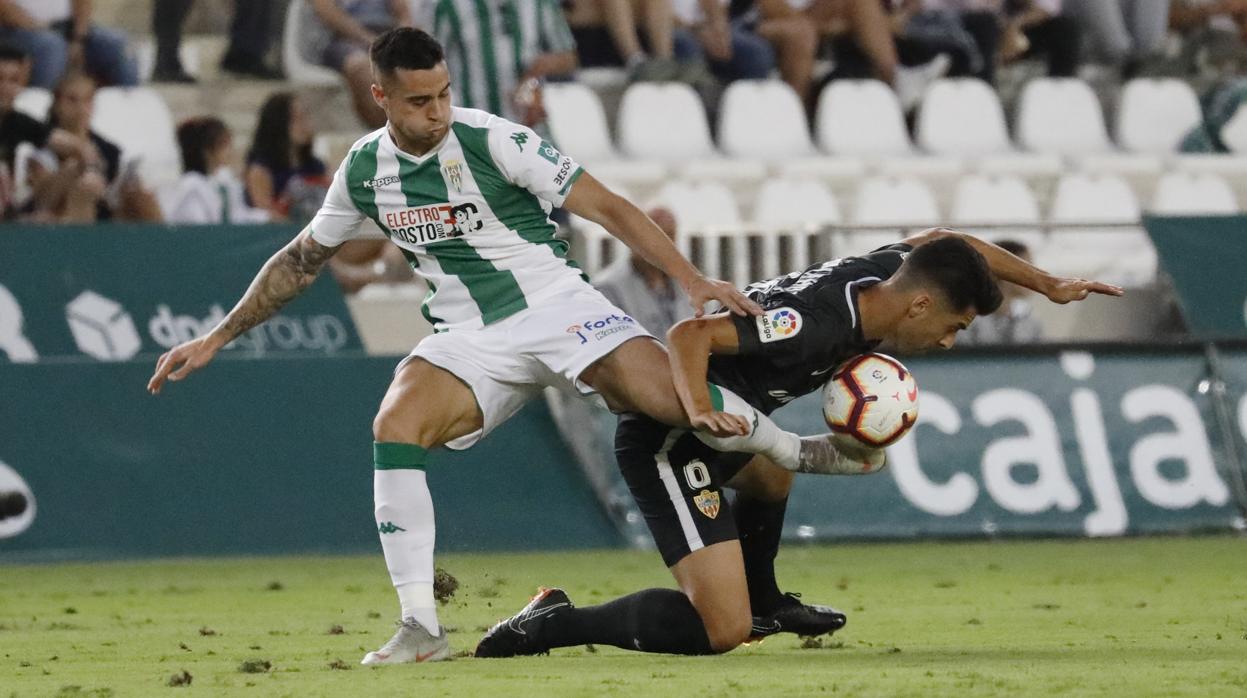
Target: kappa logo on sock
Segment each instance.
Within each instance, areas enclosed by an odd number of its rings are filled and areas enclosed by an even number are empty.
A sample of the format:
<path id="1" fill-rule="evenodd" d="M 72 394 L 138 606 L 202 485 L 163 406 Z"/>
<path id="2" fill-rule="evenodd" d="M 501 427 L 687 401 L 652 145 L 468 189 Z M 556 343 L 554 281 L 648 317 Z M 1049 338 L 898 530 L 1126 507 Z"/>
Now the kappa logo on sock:
<path id="1" fill-rule="evenodd" d="M 380 534 L 391 534 L 397 532 L 406 532 L 406 529 L 400 527 L 389 521 L 378 524 L 378 530 Z"/>

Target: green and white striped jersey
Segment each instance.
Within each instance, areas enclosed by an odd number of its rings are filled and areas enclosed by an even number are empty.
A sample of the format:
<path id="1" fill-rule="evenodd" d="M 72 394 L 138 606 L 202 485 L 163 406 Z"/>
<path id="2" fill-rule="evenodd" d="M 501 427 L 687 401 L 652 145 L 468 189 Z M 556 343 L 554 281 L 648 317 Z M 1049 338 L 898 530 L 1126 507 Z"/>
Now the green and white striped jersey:
<path id="1" fill-rule="evenodd" d="M 425 0 L 423 17 L 415 17 L 418 26 L 432 27 L 431 34 L 443 45 L 449 70 L 455 85 L 457 103 L 463 106 L 482 109 L 515 120 L 519 118 L 511 101 L 511 95 L 531 62 L 542 53 L 557 53 L 575 50 L 575 43 L 557 0 Z"/>
<path id="2" fill-rule="evenodd" d="M 555 237 L 556 227 L 549 219 L 551 208 L 561 205 L 583 169 L 528 128 L 479 110 L 453 107 L 451 128 L 441 144 L 420 158 L 400 151 L 384 126 L 357 141 L 339 167 L 322 206 L 310 225 L 312 238 L 324 246 L 336 246 L 356 237 L 376 236 L 363 222 L 369 218 L 403 251 L 416 273 L 428 283 L 431 291 L 423 303 L 423 312 L 436 331 L 483 327 L 550 298 L 591 287 L 575 263 L 566 258 L 568 243 Z"/>

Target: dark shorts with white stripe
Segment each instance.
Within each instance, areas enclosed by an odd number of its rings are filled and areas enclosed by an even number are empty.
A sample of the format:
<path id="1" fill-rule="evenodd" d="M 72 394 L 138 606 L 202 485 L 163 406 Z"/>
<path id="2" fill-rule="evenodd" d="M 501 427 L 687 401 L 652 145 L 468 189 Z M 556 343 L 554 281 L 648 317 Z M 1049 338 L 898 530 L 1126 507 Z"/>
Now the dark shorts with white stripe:
<path id="1" fill-rule="evenodd" d="M 670 567 L 692 552 L 712 544 L 737 539 L 737 531 L 723 487 L 751 458 L 752 454 L 719 452 L 704 444 L 688 431 L 667 426 L 644 416 L 626 413 L 620 417 L 615 438 L 616 457 L 622 474 L 648 526 L 666 565 Z"/>

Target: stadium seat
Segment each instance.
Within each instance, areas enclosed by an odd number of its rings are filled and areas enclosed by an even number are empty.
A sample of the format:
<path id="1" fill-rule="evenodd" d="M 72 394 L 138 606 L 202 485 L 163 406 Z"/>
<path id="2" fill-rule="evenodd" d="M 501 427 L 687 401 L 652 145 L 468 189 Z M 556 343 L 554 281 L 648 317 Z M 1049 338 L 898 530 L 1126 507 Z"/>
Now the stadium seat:
<path id="1" fill-rule="evenodd" d="M 872 80 L 839 80 L 829 83 L 820 96 L 816 112 L 817 136 L 820 147 L 827 153 L 834 155 L 867 156 L 908 156 L 914 153 L 908 137 L 902 112 L 894 92 L 883 82 Z"/>
<path id="2" fill-rule="evenodd" d="M 630 158 L 650 159 L 670 164 L 682 176 L 689 179 L 760 180 L 765 176 L 765 166 L 757 160 L 731 160 L 723 158 L 714 148 L 704 107 L 696 92 L 684 83 L 669 82 L 665 83 L 635 83 L 626 89 L 618 114 L 618 131 L 621 150 Z"/>
<path id="3" fill-rule="evenodd" d="M 20 92 L 14 102 L 14 109 L 40 121 L 45 120 L 52 101 L 51 92 L 47 89 L 35 87 L 27 87 Z"/>
<path id="4" fill-rule="evenodd" d="M 741 218 L 735 197 L 727 187 L 716 181 L 673 180 L 662 187 L 652 203 L 666 206 L 675 214 L 680 233 L 676 239 L 677 246 L 705 273 L 714 278 L 723 278 L 725 266 L 722 253 L 724 239 L 741 234 Z"/>
<path id="5" fill-rule="evenodd" d="M 836 247 L 848 254 L 860 254 L 897 241 L 901 236 L 901 228 L 912 229 L 922 229 L 938 224 L 940 216 L 935 197 L 929 187 L 920 180 L 913 177 L 872 177 L 863 182 L 857 191 L 850 224 L 875 227 L 896 226 L 895 230 L 862 231 L 850 233 L 844 241 Z"/>
<path id="6" fill-rule="evenodd" d="M 902 110 L 892 89 L 882 82 L 875 80 L 838 80 L 830 83 L 821 93 L 816 111 L 817 137 L 820 148 L 827 154 L 860 158 L 871 161 L 882 173 L 902 177 L 911 175 L 933 177 L 952 176 L 962 170 L 960 159 L 944 156 L 923 156 L 916 152 L 909 139 Z"/>
<path id="7" fill-rule="evenodd" d="M 718 134 L 721 151 L 733 157 L 752 158 L 771 162 L 793 157 L 812 156 L 815 151 L 808 132 L 805 111 L 795 91 L 784 82 L 776 80 L 740 80 L 730 84 L 722 98 Z"/>
<path id="8" fill-rule="evenodd" d="M 1152 213 L 1164 215 L 1226 215 L 1239 213 L 1239 207 L 1233 191 L 1229 185 L 1222 177 L 1212 174 L 1196 174 L 1180 172 L 1172 172 L 1162 177 L 1158 184 L 1151 208 Z"/>
<path id="9" fill-rule="evenodd" d="M 1059 275 L 1091 278 L 1112 283 L 1136 286 L 1149 283 L 1154 279 L 1157 266 L 1156 253 L 1146 233 L 1137 227 L 1141 214 L 1138 202 L 1129 185 L 1120 176 L 1106 175 L 1069 174 L 1061 178 L 1055 192 L 1050 222 L 1056 224 L 1047 244 L 1035 254 L 1038 265 Z M 1080 228 L 1079 224 L 1100 224 L 1119 226 L 1113 229 Z"/>
<path id="10" fill-rule="evenodd" d="M 284 70 L 290 81 L 302 85 L 332 86 L 340 84 L 341 78 L 335 71 L 308 61 L 300 52 L 300 36 L 308 31 L 308 23 L 318 21 L 311 6 L 304 0 L 291 0 L 287 10 L 283 29 L 282 48 L 282 57 Z"/>
<path id="11" fill-rule="evenodd" d="M 839 206 L 835 198 L 826 187 L 817 181 L 805 180 L 779 179 L 768 181 L 759 192 L 754 208 L 752 219 L 758 226 L 777 229 L 808 229 L 841 222 L 842 218 Z"/>
<path id="12" fill-rule="evenodd" d="M 181 172 L 180 153 L 176 138 L 174 121 L 169 109 L 158 92 L 148 87 L 125 88 L 107 87 L 97 91 L 92 128 L 113 142 L 122 150 L 123 157 L 140 157 L 139 171 L 146 183 L 153 187 L 176 180 Z"/>
<path id="13" fill-rule="evenodd" d="M 650 160 L 623 160 L 611 142 L 605 113 L 597 94 L 585 85 L 572 82 L 548 84 L 544 89 L 543 98 L 548 117 L 548 122 L 555 145 L 579 162 L 597 178 L 630 183 L 645 183 L 654 186 L 666 176 L 667 169 L 664 164 Z"/>
<path id="14" fill-rule="evenodd" d="M 1144 153 L 1129 154 L 1117 151 L 1109 140 L 1102 109 L 1097 97 L 1088 84 L 1074 78 L 1039 78 L 1030 81 L 1022 91 L 1016 125 L 1017 140 L 1028 151 L 1060 155 L 1071 160 L 1077 168 L 1093 173 L 1118 174 L 1159 174 L 1162 164 L 1156 155 Z"/>
<path id="15" fill-rule="evenodd" d="M 1117 142 L 1126 151 L 1164 155 L 1174 152 L 1188 132 L 1200 123 L 1202 117 L 1198 97 L 1187 83 L 1177 79 L 1135 79 L 1128 82 L 1122 92 L 1118 109 L 1117 130 Z"/>
<path id="16" fill-rule="evenodd" d="M 1034 153 L 1022 153 L 1015 148 L 1009 139 L 1004 112 L 996 93 L 988 83 L 973 78 L 939 79 L 928 88 L 920 109 L 916 127 L 916 140 L 922 149 L 931 154 L 974 158 L 980 169 L 988 172 L 1038 176 L 1054 176 L 1060 172 L 1061 162 L 1056 156 Z"/>
<path id="17" fill-rule="evenodd" d="M 1041 218 L 1038 201 L 1026 183 L 1017 177 L 973 175 L 963 178 L 958 182 L 949 219 L 951 223 L 959 228 L 994 239 L 1008 238 L 1022 241 L 1034 250 L 1044 243 L 1044 236 L 1038 228 Z M 1037 226 L 1017 228 L 992 228 L 999 224 L 1013 226 Z"/>

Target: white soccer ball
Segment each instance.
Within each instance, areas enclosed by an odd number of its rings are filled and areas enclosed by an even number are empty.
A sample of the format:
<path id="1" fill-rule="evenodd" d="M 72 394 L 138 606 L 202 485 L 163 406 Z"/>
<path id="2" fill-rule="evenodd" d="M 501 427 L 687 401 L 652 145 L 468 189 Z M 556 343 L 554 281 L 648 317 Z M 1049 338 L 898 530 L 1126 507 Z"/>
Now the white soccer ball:
<path id="1" fill-rule="evenodd" d="M 896 358 L 876 353 L 866 353 L 850 359 L 835 369 L 823 392 L 823 411 L 826 422 L 833 432 L 845 435 L 872 448 L 879 448 L 892 444 L 906 434 L 916 421 L 918 413 L 918 389 L 913 376 Z"/>

